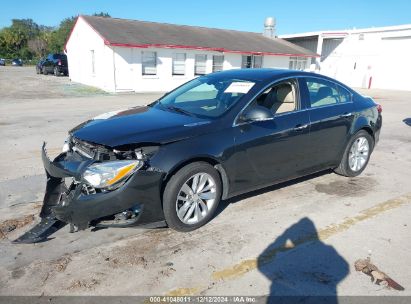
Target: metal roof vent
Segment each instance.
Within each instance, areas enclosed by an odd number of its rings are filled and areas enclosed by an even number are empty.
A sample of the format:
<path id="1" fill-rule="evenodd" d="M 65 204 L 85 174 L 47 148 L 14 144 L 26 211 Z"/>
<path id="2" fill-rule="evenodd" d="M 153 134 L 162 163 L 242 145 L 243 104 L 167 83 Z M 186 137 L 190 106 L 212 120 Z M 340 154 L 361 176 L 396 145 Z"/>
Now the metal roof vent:
<path id="1" fill-rule="evenodd" d="M 264 25 L 264 30 L 263 35 L 269 38 L 275 38 L 275 30 L 276 22 L 275 18 L 271 17 L 267 17 L 265 20 Z"/>

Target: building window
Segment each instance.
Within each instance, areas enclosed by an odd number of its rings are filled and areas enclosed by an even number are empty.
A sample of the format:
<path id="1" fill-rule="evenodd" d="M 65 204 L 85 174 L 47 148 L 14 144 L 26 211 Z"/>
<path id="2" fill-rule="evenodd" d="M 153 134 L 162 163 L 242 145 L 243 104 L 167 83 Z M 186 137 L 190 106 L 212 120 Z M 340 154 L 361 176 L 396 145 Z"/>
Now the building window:
<path id="1" fill-rule="evenodd" d="M 94 76 L 95 73 L 95 51 L 93 50 L 90 51 L 91 55 L 91 71 Z"/>
<path id="2" fill-rule="evenodd" d="M 262 56 L 260 55 L 243 55 L 242 58 L 242 68 L 261 68 L 262 66 Z"/>
<path id="3" fill-rule="evenodd" d="M 213 55 L 213 64 L 212 71 L 214 72 L 221 71 L 223 70 L 224 56 L 225 55 Z"/>
<path id="4" fill-rule="evenodd" d="M 263 57 L 260 55 L 253 55 L 253 67 L 256 68 L 262 68 Z"/>
<path id="5" fill-rule="evenodd" d="M 289 69 L 296 70 L 304 70 L 308 68 L 308 59 L 304 57 L 290 57 L 289 68 Z"/>
<path id="6" fill-rule="evenodd" d="M 142 54 L 142 74 L 145 75 L 156 75 L 157 73 L 157 57 L 156 52 L 149 52 L 143 51 Z"/>
<path id="7" fill-rule="evenodd" d="M 186 54 L 184 53 L 175 53 L 173 56 L 172 74 L 175 75 L 185 75 L 185 68 Z"/>
<path id="8" fill-rule="evenodd" d="M 200 54 L 196 54 L 195 57 L 195 75 L 205 75 L 206 73 L 206 67 L 207 55 Z"/>

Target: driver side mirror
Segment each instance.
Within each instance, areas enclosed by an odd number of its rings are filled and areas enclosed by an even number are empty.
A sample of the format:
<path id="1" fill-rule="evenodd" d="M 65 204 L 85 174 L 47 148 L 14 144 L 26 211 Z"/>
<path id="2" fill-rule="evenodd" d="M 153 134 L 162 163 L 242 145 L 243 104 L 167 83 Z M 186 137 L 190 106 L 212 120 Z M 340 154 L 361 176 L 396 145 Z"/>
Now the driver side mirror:
<path id="1" fill-rule="evenodd" d="M 270 120 L 274 118 L 274 117 L 271 111 L 265 107 L 261 106 L 255 106 L 245 110 L 239 118 L 241 122 L 263 121 Z"/>

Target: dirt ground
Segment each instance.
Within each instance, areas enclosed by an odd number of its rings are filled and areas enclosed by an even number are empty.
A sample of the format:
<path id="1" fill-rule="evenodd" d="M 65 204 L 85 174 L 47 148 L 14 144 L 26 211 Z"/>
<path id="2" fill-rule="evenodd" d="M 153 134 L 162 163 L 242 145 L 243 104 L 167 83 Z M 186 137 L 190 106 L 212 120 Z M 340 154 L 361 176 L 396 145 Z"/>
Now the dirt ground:
<path id="1" fill-rule="evenodd" d="M 37 222 L 45 185 L 45 177 L 40 158 L 40 148 L 43 140 L 47 140 L 50 153 L 57 155 L 70 128 L 85 120 L 103 112 L 145 104 L 157 98 L 159 94 L 140 94 L 112 95 L 70 82 L 70 78 L 36 75 L 34 68 L 0 67 L 0 237 L 0 295 L 265 295 L 328 295 L 333 297 L 351 295 L 411 296 L 411 222 L 411 153 L 411 92 L 368 90 L 363 93 L 373 96 L 383 107 L 383 128 L 380 141 L 371 157 L 370 163 L 361 176 L 349 179 L 327 172 L 296 180 L 222 202 L 215 220 L 196 231 L 184 234 L 167 229 L 107 229 L 95 231 L 87 230 L 71 234 L 65 229 L 60 230 L 48 242 L 28 245 L 14 245 L 10 242 Z M 367 258 L 406 289 L 399 291 L 371 283 L 369 276 L 355 270 L 353 265 L 358 258 Z"/>

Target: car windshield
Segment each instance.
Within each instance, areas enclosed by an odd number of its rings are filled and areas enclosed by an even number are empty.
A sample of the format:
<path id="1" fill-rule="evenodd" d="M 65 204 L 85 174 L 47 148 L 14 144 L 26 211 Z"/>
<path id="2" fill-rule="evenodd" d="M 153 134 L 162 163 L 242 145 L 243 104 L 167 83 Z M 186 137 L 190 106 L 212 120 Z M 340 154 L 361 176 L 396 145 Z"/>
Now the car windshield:
<path id="1" fill-rule="evenodd" d="M 191 81 L 174 90 L 158 100 L 155 106 L 165 108 L 188 115 L 192 115 L 196 116 L 214 118 L 222 115 L 253 87 L 255 82 L 249 80 L 228 78 L 202 76 Z"/>

